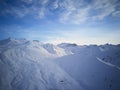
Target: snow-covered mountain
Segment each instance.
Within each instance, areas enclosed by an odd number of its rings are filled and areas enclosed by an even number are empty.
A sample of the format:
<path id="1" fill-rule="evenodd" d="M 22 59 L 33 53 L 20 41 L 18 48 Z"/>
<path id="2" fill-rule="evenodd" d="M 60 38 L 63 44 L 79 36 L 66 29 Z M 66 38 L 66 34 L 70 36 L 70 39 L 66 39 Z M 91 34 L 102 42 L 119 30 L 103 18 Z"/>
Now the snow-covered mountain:
<path id="1" fill-rule="evenodd" d="M 72 55 L 66 56 L 59 58 L 58 58 L 55 60 L 59 65 L 60 66 L 70 75 L 79 82 L 80 85 L 86 90 L 119 90 L 120 88 L 120 53 L 120 45 L 113 45 L 105 44 L 107 45 L 103 45 L 97 46 L 98 45 L 81 46 L 63 47 L 64 49 L 68 51 L 68 50 L 72 52 L 74 54 Z"/>
<path id="2" fill-rule="evenodd" d="M 45 44 L 37 40 L 30 41 L 25 39 L 21 39 L 7 38 L 9 39 L 1 40 L 0 43 L 0 90 L 120 90 L 120 78 L 119 80 L 120 72 L 120 45 L 113 45 L 107 44 L 98 46 L 96 45 L 86 45 L 80 46 L 76 44 L 63 43 L 58 45 L 49 44 Z"/>
<path id="3" fill-rule="evenodd" d="M 45 48 L 41 47 L 44 45 L 42 43 L 34 41 L 20 40 L 14 39 L 9 39 L 11 38 L 4 40 L 0 41 L 0 90 L 80 90 L 80 87 L 78 83 L 65 72 L 60 67 L 50 60 L 47 59 L 51 58 L 49 59 L 54 58 L 54 56 L 53 54 L 48 52 Z M 58 55 L 55 53 L 54 53 L 54 54 Z M 58 49 L 61 50 L 63 49 Z"/>

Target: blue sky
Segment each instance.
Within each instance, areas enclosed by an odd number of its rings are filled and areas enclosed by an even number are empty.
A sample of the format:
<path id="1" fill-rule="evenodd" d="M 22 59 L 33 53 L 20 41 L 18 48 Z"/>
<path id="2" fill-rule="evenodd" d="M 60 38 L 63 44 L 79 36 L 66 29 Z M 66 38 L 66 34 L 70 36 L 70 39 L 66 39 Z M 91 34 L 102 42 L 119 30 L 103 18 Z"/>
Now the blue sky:
<path id="1" fill-rule="evenodd" d="M 32 40 L 36 39 L 45 42 L 55 43 L 55 44 L 63 42 L 67 42 L 81 44 L 106 44 L 104 43 L 120 44 L 120 1 L 118 0 L 0 0 L 0 39 L 3 39 L 9 37 L 20 38 L 24 38 Z"/>

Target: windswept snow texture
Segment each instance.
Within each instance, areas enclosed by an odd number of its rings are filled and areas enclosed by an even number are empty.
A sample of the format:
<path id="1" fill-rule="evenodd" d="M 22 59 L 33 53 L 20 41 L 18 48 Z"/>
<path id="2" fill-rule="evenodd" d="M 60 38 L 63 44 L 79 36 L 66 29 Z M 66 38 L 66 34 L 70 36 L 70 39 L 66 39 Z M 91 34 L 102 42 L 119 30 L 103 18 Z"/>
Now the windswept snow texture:
<path id="1" fill-rule="evenodd" d="M 30 41 L 23 39 L 19 39 L 7 38 L 9 39 L 1 40 L 0 43 L 0 90 L 120 90 L 120 45 L 111 45 L 109 44 L 97 46 L 98 45 L 89 45 L 79 46 L 75 44 L 64 43 L 57 45 L 49 44 L 45 44 L 40 42 L 36 40 Z"/>
<path id="2" fill-rule="evenodd" d="M 50 53 L 48 52 L 48 48 L 46 49 L 44 48 L 42 43 L 34 41 L 21 40 L 11 39 L 10 38 L 5 40 L 0 41 L 0 90 L 81 90 L 80 85 L 72 78 L 57 65 L 48 58 L 55 58 L 57 57 L 54 57 L 57 51 L 54 53 Z M 58 48 L 61 50 L 61 54 L 63 50 L 63 53 L 65 54 L 64 50 L 60 49 L 58 46 Z M 55 46 L 56 48 L 57 48 L 57 46 Z M 54 47 L 53 45 L 52 47 Z M 53 49 L 52 51 L 54 51 Z"/>
<path id="3" fill-rule="evenodd" d="M 59 65 L 60 66 L 70 75 L 77 81 L 78 81 L 81 86 L 86 90 L 120 90 L 120 45 L 113 45 L 105 44 L 107 45 L 103 45 L 97 46 L 98 45 L 80 46 L 68 46 L 68 44 L 66 48 L 66 45 L 57 45 L 63 48 L 68 51 L 70 51 L 74 54 L 72 55 L 66 56 L 59 58 L 55 60 Z"/>

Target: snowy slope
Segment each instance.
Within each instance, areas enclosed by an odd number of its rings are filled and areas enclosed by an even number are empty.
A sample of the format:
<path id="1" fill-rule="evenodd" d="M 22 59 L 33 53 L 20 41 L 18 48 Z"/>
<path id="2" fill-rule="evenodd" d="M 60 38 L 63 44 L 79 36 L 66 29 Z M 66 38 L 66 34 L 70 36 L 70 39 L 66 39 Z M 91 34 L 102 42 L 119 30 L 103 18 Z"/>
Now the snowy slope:
<path id="1" fill-rule="evenodd" d="M 57 46 L 59 46 L 65 50 L 66 51 L 68 51 L 72 53 L 73 54 L 78 54 L 91 55 L 95 57 L 101 58 L 100 59 L 104 62 L 108 62 L 119 67 L 120 67 L 120 45 L 114 45 L 108 44 L 102 45 L 96 46 L 98 45 L 86 45 L 80 46 L 76 45 L 72 44 L 74 45 L 70 44 L 64 43 L 59 45 Z"/>
<path id="2" fill-rule="evenodd" d="M 59 66 L 60 66 L 68 73 L 79 82 L 80 85 L 86 90 L 120 90 L 120 68 L 119 70 L 120 62 L 120 45 L 111 45 L 105 44 L 107 45 L 102 45 L 98 46 L 94 45 L 85 46 L 81 46 L 63 47 L 64 49 L 72 51 L 73 55 L 66 56 L 59 58 L 55 60 Z"/>
<path id="3" fill-rule="evenodd" d="M 109 63 L 119 68 L 120 68 L 120 45 L 106 45 L 108 44 L 99 46 L 101 52 L 99 56 L 97 56 L 99 59 L 100 61 L 100 58 L 103 62 L 108 63 Z"/>
<path id="4" fill-rule="evenodd" d="M 89 56 L 76 54 L 75 55 L 67 56 L 60 58 L 56 60 L 58 64 L 74 78 L 78 81 L 80 85 L 82 85 L 85 90 L 119 90 L 120 88 L 120 70 L 117 69 L 113 67 L 107 65 L 103 63 L 102 63 L 96 59 L 96 58 L 92 56 Z"/>
<path id="5" fill-rule="evenodd" d="M 119 79 L 120 73 L 120 45 L 113 45 L 107 44 L 98 46 L 96 45 L 87 45 L 79 46 L 75 44 L 63 43 L 56 46 L 57 45 L 49 44 L 45 44 L 38 41 L 37 40 L 29 41 L 25 39 L 21 39 L 7 38 L 9 39 L 1 40 L 0 43 L 0 90 L 120 90 L 120 77 Z"/>
<path id="6" fill-rule="evenodd" d="M 50 60 L 47 59 L 49 58 L 53 58 L 52 54 L 50 53 L 45 49 L 40 46 L 42 43 L 34 41 L 21 40 L 11 39 L 8 39 L 0 41 L 0 90 L 79 90 L 81 89 L 79 84 L 65 72 L 57 65 L 53 62 Z"/>
<path id="7" fill-rule="evenodd" d="M 42 45 L 43 47 L 44 48 L 50 53 L 54 54 L 56 56 L 60 56 L 58 57 L 64 56 L 72 53 L 68 52 L 67 53 L 64 49 L 59 47 L 52 44 L 47 43 L 49 44 L 44 44 Z"/>

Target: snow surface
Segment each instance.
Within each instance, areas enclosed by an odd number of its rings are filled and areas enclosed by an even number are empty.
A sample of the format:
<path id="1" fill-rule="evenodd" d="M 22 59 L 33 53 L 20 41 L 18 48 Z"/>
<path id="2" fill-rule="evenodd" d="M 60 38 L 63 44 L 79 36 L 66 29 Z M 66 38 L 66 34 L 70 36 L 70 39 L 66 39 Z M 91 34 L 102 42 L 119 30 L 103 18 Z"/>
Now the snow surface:
<path id="1" fill-rule="evenodd" d="M 54 58 L 54 56 L 41 46 L 41 43 L 32 41 L 22 40 L 23 41 L 19 40 L 8 39 L 0 42 L 0 82 L 0 90 L 79 90 L 81 89 L 78 83 L 65 72 L 60 67 L 50 60 L 47 58 Z"/>
<path id="2" fill-rule="evenodd" d="M 113 45 L 107 44 L 98 46 L 96 45 L 87 45 L 79 46 L 76 44 L 63 43 L 58 45 L 49 44 L 45 44 L 37 40 L 30 41 L 25 39 L 21 39 L 7 38 L 9 39 L 1 40 L 0 43 L 0 90 L 120 90 L 120 45 Z"/>
<path id="3" fill-rule="evenodd" d="M 120 62 L 120 45 L 111 45 L 107 44 L 105 45 L 101 45 L 99 46 L 95 45 L 83 46 L 61 47 L 65 49 L 65 50 L 69 50 L 72 51 L 73 55 L 66 56 L 59 58 L 58 58 L 55 60 L 58 65 L 60 66 L 75 79 L 77 80 L 82 87 L 83 88 L 86 90 L 120 90 L 120 68 L 119 70 Z"/>

